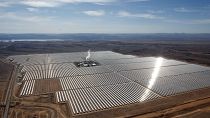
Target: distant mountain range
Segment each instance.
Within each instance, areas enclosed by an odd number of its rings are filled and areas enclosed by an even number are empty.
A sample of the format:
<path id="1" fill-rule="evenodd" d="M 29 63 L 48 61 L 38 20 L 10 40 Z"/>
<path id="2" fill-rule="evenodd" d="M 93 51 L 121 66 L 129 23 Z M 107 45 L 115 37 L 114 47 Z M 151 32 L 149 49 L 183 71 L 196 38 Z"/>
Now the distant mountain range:
<path id="1" fill-rule="evenodd" d="M 210 40 L 210 34 L 206 33 L 196 34 L 176 33 L 153 33 L 135 34 L 97 34 L 87 33 L 69 34 L 8 34 L 0 33 L 0 40 L 28 40 L 33 39 L 33 41 L 37 39 L 39 41 L 40 39 L 47 40 L 53 40 L 57 39 L 62 40 L 74 40 L 78 41 L 87 40 Z"/>

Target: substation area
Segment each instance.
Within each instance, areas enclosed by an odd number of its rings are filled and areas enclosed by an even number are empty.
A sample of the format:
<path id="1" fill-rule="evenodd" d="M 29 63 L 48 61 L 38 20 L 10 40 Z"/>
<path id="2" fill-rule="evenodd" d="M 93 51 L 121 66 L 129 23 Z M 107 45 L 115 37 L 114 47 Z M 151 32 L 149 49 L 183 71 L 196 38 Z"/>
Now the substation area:
<path id="1" fill-rule="evenodd" d="M 155 106 L 163 104 L 164 108 L 168 108 L 164 101 L 167 103 L 167 97 L 170 100 L 177 100 L 172 98 L 175 97 L 187 94 L 193 91 L 199 90 L 210 87 L 210 68 L 203 66 L 175 60 L 171 60 L 160 57 L 141 57 L 130 55 L 125 55 L 109 51 L 99 51 L 95 52 L 88 52 L 89 58 L 85 58 L 87 52 L 64 53 L 42 54 L 20 55 L 7 57 L 21 66 L 21 73 L 23 76 L 19 83 L 20 85 L 18 92 L 18 96 L 21 98 L 33 97 L 47 95 L 53 95 L 54 101 L 57 104 L 63 104 L 67 105 L 67 111 L 69 112 L 69 116 L 80 117 L 102 113 L 110 113 L 112 110 L 119 109 L 114 112 L 119 112 L 119 114 L 115 113 L 105 114 L 108 116 L 113 117 L 120 116 L 120 113 L 130 112 L 126 115 L 132 116 L 132 109 L 128 110 L 122 108 L 129 108 L 129 105 L 142 105 L 151 104 L 152 111 L 139 111 L 139 114 L 143 114 L 147 112 L 152 112 L 156 110 L 152 106 L 153 104 Z M 194 100 L 194 97 L 186 99 L 190 101 Z M 136 111 L 133 115 L 139 115 Z M 196 99 L 201 99 L 197 97 Z"/>

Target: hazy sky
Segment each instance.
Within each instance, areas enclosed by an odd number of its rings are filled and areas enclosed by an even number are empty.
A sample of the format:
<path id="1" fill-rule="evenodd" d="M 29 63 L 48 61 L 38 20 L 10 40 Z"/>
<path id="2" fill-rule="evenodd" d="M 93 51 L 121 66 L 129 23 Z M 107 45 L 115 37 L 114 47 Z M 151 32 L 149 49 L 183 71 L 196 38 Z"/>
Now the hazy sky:
<path id="1" fill-rule="evenodd" d="M 210 33 L 210 0 L 4 0 L 0 0 L 0 33 Z"/>

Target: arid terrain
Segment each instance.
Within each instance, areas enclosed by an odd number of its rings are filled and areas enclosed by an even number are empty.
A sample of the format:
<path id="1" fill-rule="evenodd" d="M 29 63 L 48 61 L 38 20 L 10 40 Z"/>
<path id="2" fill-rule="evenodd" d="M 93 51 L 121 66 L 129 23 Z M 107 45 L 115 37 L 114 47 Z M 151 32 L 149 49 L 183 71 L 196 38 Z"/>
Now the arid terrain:
<path id="1" fill-rule="evenodd" d="M 163 57 L 176 59 L 189 62 L 198 63 L 206 65 L 210 65 L 210 60 L 209 62 L 210 54 L 210 41 L 206 40 L 197 40 L 189 41 L 191 40 L 179 41 L 167 40 L 159 41 L 153 40 L 149 41 L 141 40 L 132 40 L 130 41 L 64 41 L 54 42 L 56 41 L 48 42 L 1 42 L 0 45 L 0 57 L 5 57 L 11 55 L 29 54 L 40 53 L 48 53 L 69 52 L 73 52 L 86 51 L 89 49 L 93 51 L 111 50 L 112 51 L 121 53 L 125 54 L 129 54 L 143 56 L 163 56 Z"/>
<path id="2" fill-rule="evenodd" d="M 109 50 L 120 53 L 133 55 L 144 56 L 160 56 L 171 59 L 175 59 L 187 62 L 210 66 L 210 41 L 142 41 L 137 41 L 133 40 L 133 41 L 78 41 L 40 42 L 0 42 L 0 54 L 1 60 L 5 61 L 4 58 L 11 55 L 31 54 L 42 53 L 76 52 L 81 51 L 86 51 L 89 49 L 93 51 Z M 112 117 L 116 116 L 123 117 L 171 117 L 182 118 L 189 117 L 196 118 L 200 117 L 204 118 L 208 118 L 210 111 L 210 88 L 206 88 L 204 89 L 198 90 L 183 94 L 164 98 L 155 100 L 151 102 L 146 102 L 142 104 L 134 104 L 103 111 L 101 112 L 95 112 L 90 114 L 78 116 L 76 117 Z M 70 117 L 71 115 L 66 112 L 67 106 L 64 104 L 57 104 L 53 94 L 39 96 L 19 98 L 18 94 L 20 89 L 20 87 L 17 83 L 13 92 L 12 99 L 10 105 L 9 117 L 13 118 L 23 118 L 27 117 L 34 118 L 38 117 L 43 118 L 49 117 L 50 118 L 61 118 Z M 7 64 L 9 61 L 5 63 L 0 61 L 0 81 L 1 87 L 0 91 L 1 95 L 1 105 L 4 100 L 5 94 L 9 80 L 11 76 L 12 72 L 13 64 Z M 37 89 L 34 91 L 53 91 L 54 87 L 52 86 L 54 81 L 48 86 L 35 85 Z M 3 113 L 2 105 L 1 106 L 1 116 Z M 60 86 L 56 84 L 55 88 L 60 88 Z M 43 80 L 42 84 L 47 82 L 47 80 Z"/>
<path id="3" fill-rule="evenodd" d="M 2 116 L 5 109 L 6 109 L 7 101 L 7 100 L 11 99 L 9 98 L 10 94 L 8 90 L 7 92 L 8 88 L 9 90 L 11 77 L 13 70 L 13 65 L 7 63 L 7 62 L 0 60 L 0 116 Z"/>

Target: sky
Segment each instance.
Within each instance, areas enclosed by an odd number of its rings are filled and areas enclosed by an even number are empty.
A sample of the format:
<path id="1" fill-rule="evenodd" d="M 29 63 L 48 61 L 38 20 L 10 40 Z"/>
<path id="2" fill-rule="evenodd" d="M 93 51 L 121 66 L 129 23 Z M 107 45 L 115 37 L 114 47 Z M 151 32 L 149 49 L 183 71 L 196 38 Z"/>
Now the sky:
<path id="1" fill-rule="evenodd" d="M 0 0 L 0 33 L 210 33 L 210 0 Z"/>

